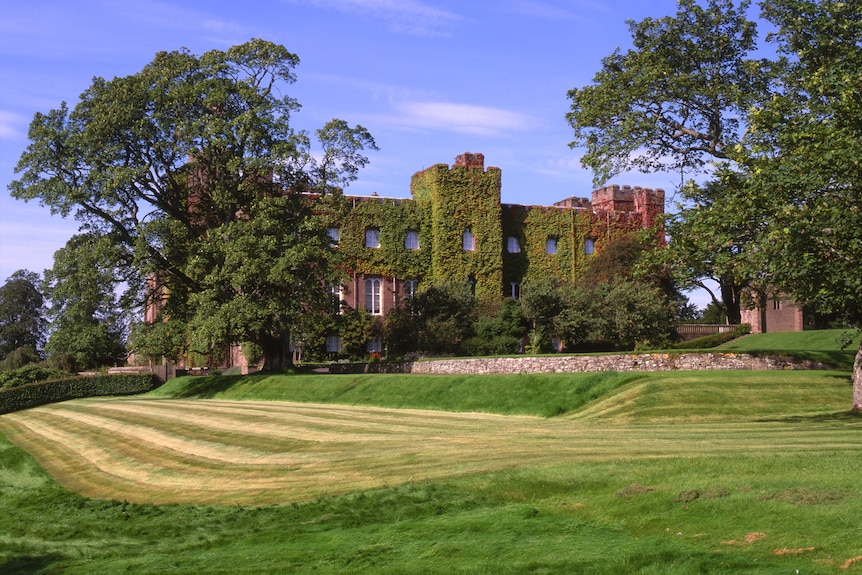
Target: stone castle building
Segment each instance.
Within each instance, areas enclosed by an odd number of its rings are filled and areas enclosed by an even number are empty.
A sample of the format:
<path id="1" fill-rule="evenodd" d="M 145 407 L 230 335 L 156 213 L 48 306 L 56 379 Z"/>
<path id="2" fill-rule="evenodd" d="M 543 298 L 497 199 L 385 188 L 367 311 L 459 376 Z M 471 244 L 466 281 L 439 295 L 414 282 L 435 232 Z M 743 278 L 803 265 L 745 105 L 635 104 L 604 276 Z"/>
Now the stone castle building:
<path id="1" fill-rule="evenodd" d="M 332 289 L 347 306 L 381 317 L 422 287 L 441 281 L 468 281 L 479 304 L 499 305 L 504 297 L 519 298 L 521 282 L 531 278 L 552 278 L 575 281 L 584 273 L 593 254 L 603 250 L 613 237 L 656 227 L 659 236 L 664 209 L 664 191 L 626 186 L 609 186 L 593 191 L 591 198 L 569 197 L 550 206 L 511 205 L 501 202 L 501 169 L 485 166 L 483 153 L 467 153 L 457 156 L 454 165 L 437 164 L 411 176 L 411 199 L 330 195 L 319 199 L 318 212 L 334 244 L 342 253 L 347 281 Z M 336 351 L 337 339 L 333 338 L 329 351 Z"/>
<path id="2" fill-rule="evenodd" d="M 411 198 L 390 198 L 333 194 L 322 196 L 308 194 L 321 227 L 327 228 L 333 248 L 339 250 L 346 281 L 329 287 L 342 304 L 380 318 L 422 288 L 440 282 L 469 282 L 478 304 L 498 308 L 504 298 L 519 298 L 521 282 L 531 279 L 577 280 L 586 270 L 593 255 L 606 248 L 612 238 L 655 227 L 659 242 L 663 242 L 664 190 L 612 185 L 593 191 L 590 198 L 572 196 L 549 206 L 510 204 L 501 202 L 501 169 L 485 165 L 482 153 L 464 153 L 456 158 L 454 165 L 438 164 L 413 174 L 410 186 Z M 238 345 L 228 352 L 227 366 L 248 367 Z M 340 351 L 340 336 L 336 332 L 327 338 L 327 352 Z M 145 321 L 156 321 L 160 298 L 153 298 L 154 304 L 147 307 Z M 367 350 L 379 351 L 380 342 L 371 341 Z M 151 294 L 161 293 L 158 285 L 148 286 Z"/>

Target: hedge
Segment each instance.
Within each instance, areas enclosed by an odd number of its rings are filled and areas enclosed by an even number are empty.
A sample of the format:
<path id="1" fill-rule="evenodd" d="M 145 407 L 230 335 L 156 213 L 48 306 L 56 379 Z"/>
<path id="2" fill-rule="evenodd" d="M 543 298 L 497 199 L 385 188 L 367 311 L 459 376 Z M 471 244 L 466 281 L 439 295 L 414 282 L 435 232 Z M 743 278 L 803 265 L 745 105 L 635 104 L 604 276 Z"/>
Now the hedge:
<path id="1" fill-rule="evenodd" d="M 154 374 L 136 374 L 134 375 L 104 375 L 85 377 L 77 377 L 23 385 L 0 391 L 0 414 L 9 413 L 46 404 L 87 397 L 130 395 L 147 392 L 161 384 Z"/>

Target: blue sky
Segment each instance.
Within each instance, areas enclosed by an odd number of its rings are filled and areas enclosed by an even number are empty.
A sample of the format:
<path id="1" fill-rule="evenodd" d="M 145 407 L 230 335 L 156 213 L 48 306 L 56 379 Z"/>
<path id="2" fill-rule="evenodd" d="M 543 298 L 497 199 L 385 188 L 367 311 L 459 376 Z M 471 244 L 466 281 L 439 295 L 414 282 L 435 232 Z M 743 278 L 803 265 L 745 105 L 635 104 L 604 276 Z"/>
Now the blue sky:
<path id="1" fill-rule="evenodd" d="M 467 151 L 484 153 L 486 165 L 502 168 L 502 202 L 546 205 L 572 195 L 590 196 L 592 175 L 580 166 L 581 151 L 568 148 L 572 133 L 564 118 L 569 106 L 566 91 L 590 83 L 603 57 L 631 44 L 626 20 L 675 14 L 676 0 L 518 0 L 470 1 L 426 0 L 265 0 L 244 2 L 180 0 L 12 0 L 5 3 L 0 22 L 0 250 L 0 282 L 22 267 L 39 273 L 52 266 L 52 256 L 77 229 L 77 222 L 50 215 L 46 207 L 11 199 L 6 188 L 15 177 L 14 166 L 28 142 L 26 129 L 36 112 L 47 112 L 66 101 L 72 108 L 95 76 L 110 78 L 137 73 L 159 51 L 186 48 L 197 54 L 260 38 L 281 44 L 300 57 L 296 82 L 288 91 L 303 107 L 294 119 L 294 127 L 312 132 L 334 117 L 367 127 L 381 150 L 369 154 L 371 162 L 347 191 L 352 194 L 409 197 L 410 175 L 433 164 L 454 162 L 455 156 Z M 665 188 L 669 202 L 679 181 L 679 174 L 632 174 L 616 177 L 612 183 Z"/>

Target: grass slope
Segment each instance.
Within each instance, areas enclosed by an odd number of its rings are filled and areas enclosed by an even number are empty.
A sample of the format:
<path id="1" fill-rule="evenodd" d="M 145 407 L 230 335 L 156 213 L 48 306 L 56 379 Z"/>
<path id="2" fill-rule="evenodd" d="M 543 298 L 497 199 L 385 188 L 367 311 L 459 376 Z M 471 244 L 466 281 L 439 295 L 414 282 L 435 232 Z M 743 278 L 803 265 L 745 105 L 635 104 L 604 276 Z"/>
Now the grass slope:
<path id="1" fill-rule="evenodd" d="M 782 332 L 759 334 L 751 334 L 722 345 L 718 349 L 722 351 L 768 354 L 783 354 L 836 366 L 845 369 L 851 369 L 862 335 L 859 331 L 850 329 L 832 329 L 830 330 L 816 330 L 800 332 Z"/>
<path id="2" fill-rule="evenodd" d="M 150 397 L 77 400 L 0 417 L 0 431 L 36 456 L 41 466 L 26 452 L 0 435 L 0 573 L 501 573 L 669 573 L 862 573 L 862 543 L 858 527 L 862 504 L 862 420 L 847 413 L 851 392 L 847 372 L 700 372 L 598 377 L 572 376 L 531 379 L 525 405 L 496 397 L 520 385 L 491 376 L 464 381 L 439 376 L 423 400 L 461 413 L 383 407 L 419 381 L 409 378 L 298 376 L 214 380 L 214 388 L 204 388 L 204 380 L 178 382 Z M 76 489 L 103 491 L 87 499 L 59 485 L 43 468 Z M 199 503 L 152 504 L 156 496 L 190 497 Z M 567 386 L 582 388 L 564 400 L 558 397 Z"/>
<path id="3" fill-rule="evenodd" d="M 625 374 L 607 372 L 591 374 L 539 374 L 486 376 L 478 375 L 455 376 L 366 374 L 333 376 L 318 374 L 264 375 L 175 378 L 148 395 L 152 397 L 241 400 L 269 400 L 376 406 L 396 408 L 411 408 L 466 412 L 473 411 L 512 415 L 552 416 L 570 412 L 622 386 L 642 378 L 644 374 Z"/>

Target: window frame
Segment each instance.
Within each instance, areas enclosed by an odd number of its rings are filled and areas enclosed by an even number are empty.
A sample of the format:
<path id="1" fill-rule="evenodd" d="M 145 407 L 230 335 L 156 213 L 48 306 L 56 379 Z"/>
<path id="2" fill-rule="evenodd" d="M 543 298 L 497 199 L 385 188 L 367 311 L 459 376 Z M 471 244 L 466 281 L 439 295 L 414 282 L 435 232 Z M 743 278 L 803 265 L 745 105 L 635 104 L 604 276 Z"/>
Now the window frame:
<path id="1" fill-rule="evenodd" d="M 365 247 L 371 249 L 376 249 L 380 248 L 380 228 L 369 227 L 371 228 L 366 228 L 365 235 Z"/>
<path id="2" fill-rule="evenodd" d="M 383 278 L 375 276 L 365 278 L 365 310 L 372 315 L 383 315 Z"/>
<path id="3" fill-rule="evenodd" d="M 472 252 L 476 250 L 476 239 L 470 227 L 467 227 L 464 231 L 462 235 L 462 245 L 463 251 Z"/>

